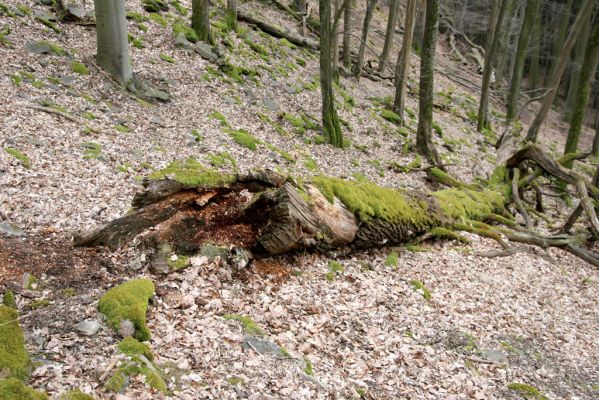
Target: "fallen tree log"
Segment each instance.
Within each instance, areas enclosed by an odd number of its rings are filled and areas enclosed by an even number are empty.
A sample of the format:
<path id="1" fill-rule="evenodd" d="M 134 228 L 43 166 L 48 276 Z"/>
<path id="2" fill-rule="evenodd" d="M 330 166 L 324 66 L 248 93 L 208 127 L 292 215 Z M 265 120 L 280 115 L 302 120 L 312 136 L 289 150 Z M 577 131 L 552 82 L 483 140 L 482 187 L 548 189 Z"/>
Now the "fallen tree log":
<path id="1" fill-rule="evenodd" d="M 436 227 L 447 226 L 465 219 L 483 219 L 486 215 L 503 212 L 504 194 L 494 190 L 478 190 L 452 188 L 433 192 L 396 190 L 377 186 L 371 183 L 361 183 L 323 176 L 314 177 L 308 181 L 288 179 L 269 171 L 261 171 L 245 176 L 223 174 L 184 163 L 176 163 L 146 181 L 144 190 L 136 195 L 133 201 L 134 211 L 99 228 L 76 236 L 75 245 L 119 247 L 145 232 L 156 242 L 167 243 L 174 248 L 196 250 L 206 242 L 248 249 L 258 257 L 285 253 L 303 249 L 330 250 L 345 248 L 365 248 L 406 243 Z"/>
<path id="2" fill-rule="evenodd" d="M 440 236 L 432 233 L 444 229 L 467 231 L 494 239 L 506 250 L 512 249 L 507 240 L 543 247 L 559 247 L 599 267 L 599 256 L 577 246 L 579 238 L 567 235 L 543 236 L 518 225 L 507 212 L 505 207 L 512 199 L 511 187 L 517 187 L 518 174 L 510 178 L 507 168 L 499 169 L 490 180 L 478 185 L 466 185 L 454 179 L 444 180 L 454 187 L 434 192 L 385 188 L 369 182 L 359 182 L 324 176 L 316 176 L 305 180 L 286 177 L 268 170 L 255 171 L 246 175 L 228 174 L 206 169 L 194 160 L 173 163 L 165 169 L 156 172 L 144 181 L 144 190 L 134 195 L 133 211 L 96 229 L 76 236 L 75 245 L 119 247 L 133 241 L 153 247 L 171 249 L 178 255 L 195 255 L 207 245 L 224 247 L 245 254 L 250 258 L 260 258 L 303 250 L 346 252 L 353 249 L 372 248 L 412 243 Z M 511 161 L 529 156 L 538 154 L 529 150 L 514 157 Z M 493 227 L 481 221 L 491 221 L 507 227 Z"/>
<path id="3" fill-rule="evenodd" d="M 237 16 L 239 21 L 242 21 L 255 26 L 259 29 L 268 34 L 277 38 L 284 39 L 295 45 L 302 47 L 306 47 L 317 51 L 320 47 L 319 43 L 308 38 L 297 36 L 290 32 L 284 30 L 277 26 L 272 25 L 241 10 L 239 10 Z"/>

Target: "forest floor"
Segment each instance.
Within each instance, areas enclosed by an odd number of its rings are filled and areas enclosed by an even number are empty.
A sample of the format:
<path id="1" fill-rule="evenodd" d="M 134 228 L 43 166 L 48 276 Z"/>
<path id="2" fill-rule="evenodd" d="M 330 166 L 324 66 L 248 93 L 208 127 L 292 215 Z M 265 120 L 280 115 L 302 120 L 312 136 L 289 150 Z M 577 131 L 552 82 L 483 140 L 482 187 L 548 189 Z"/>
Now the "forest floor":
<path id="1" fill-rule="evenodd" d="M 531 248 L 506 258 L 483 258 L 475 253 L 498 247 L 495 242 L 465 233 L 472 243 L 428 242 L 420 248 L 378 249 L 340 257 L 301 253 L 254 263 L 244 274 L 235 274 L 217 261 L 160 277 L 147 271 L 147 254 L 133 247 L 115 251 L 71 247 L 72 235 L 125 214 L 143 177 L 173 161 L 191 158 L 225 171 L 267 168 L 298 176 L 324 174 L 371 181 L 390 187 L 416 189 L 429 187 L 425 171 L 402 172 L 392 166 L 419 162 L 409 150 L 417 124 L 417 60 L 412 68 L 407 128 L 398 128 L 380 115 L 393 90 L 389 83 L 342 78 L 336 94 L 349 145 L 344 151 L 321 143 L 311 123 L 319 119 L 318 54 L 269 37 L 242 24 L 242 33 L 223 32 L 220 12 L 213 17 L 218 44 L 233 64 L 251 69 L 256 77 L 227 76 L 191 49 L 191 45 L 176 48 L 171 26 L 181 17 L 174 8 L 151 20 L 138 1 L 126 3 L 132 14 L 128 30 L 138 44 L 130 49 L 136 75 L 169 93 L 172 101 L 153 105 L 121 90 L 95 67 L 95 29 L 91 26 L 55 22 L 56 32 L 40 22 L 52 11 L 32 0 L 4 0 L 11 11 L 24 4 L 15 16 L 0 15 L 0 27 L 10 27 L 9 44 L 0 44 L 0 86 L 3 96 L 0 112 L 0 139 L 3 148 L 15 148 L 27 157 L 18 159 L 0 150 L 0 223 L 14 225 L 25 236 L 0 235 L 0 288 L 16 291 L 29 353 L 38 362 L 29 385 L 55 396 L 77 387 L 99 399 L 158 399 L 166 397 L 136 377 L 121 395 L 105 392 L 101 375 L 109 375 L 120 356 L 115 346 L 121 338 L 105 324 L 92 336 L 84 336 L 73 325 L 85 320 L 103 321 L 96 302 L 109 287 L 135 277 L 150 277 L 158 288 L 147 318 L 152 337 L 149 343 L 174 398 L 411 399 L 518 399 L 524 395 L 507 387 L 513 383 L 529 384 L 551 399 L 590 399 L 599 397 L 599 271 L 588 264 L 560 250 Z M 451 174 L 465 181 L 489 176 L 495 165 L 494 137 L 477 134 L 472 116 L 476 111 L 480 76 L 473 65 L 460 65 L 449 57 L 449 47 L 441 37 L 437 52 L 439 74 L 435 76 L 435 142 Z M 555 156 L 562 149 L 567 125 L 554 110 L 541 135 L 542 147 Z M 263 18 L 296 32 L 298 27 L 286 14 L 262 2 L 244 4 Z M 244 129 L 258 141 L 256 151 L 236 143 L 226 129 Z M 380 48 L 385 11 L 375 12 L 371 47 Z M 248 326 L 223 315 L 249 316 L 261 330 L 248 330 Z M 553 218 L 564 217 L 568 211 L 556 201 L 546 211 Z M 53 44 L 48 54 L 39 54 L 30 44 L 41 41 Z M 539 104 L 533 104 L 520 115 L 525 129 Z M 68 114 L 78 122 L 34 108 L 41 106 Z M 497 102 L 492 114 L 498 127 L 503 112 Z M 580 148 L 588 148 L 593 134 L 586 129 Z M 578 163 L 582 173 L 594 170 L 590 164 Z M 331 271 L 333 259 L 344 268 Z M 402 39 L 397 34 L 392 55 Z M 189 10 L 191 0 L 180 1 Z"/>

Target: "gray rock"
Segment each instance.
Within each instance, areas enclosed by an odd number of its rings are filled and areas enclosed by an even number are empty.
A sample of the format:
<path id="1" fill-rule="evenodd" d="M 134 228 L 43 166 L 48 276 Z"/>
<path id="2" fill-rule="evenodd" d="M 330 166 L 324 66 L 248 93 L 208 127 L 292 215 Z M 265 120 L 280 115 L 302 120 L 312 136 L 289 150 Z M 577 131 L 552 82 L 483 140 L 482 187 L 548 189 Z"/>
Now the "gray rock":
<path id="1" fill-rule="evenodd" d="M 74 4 L 69 4 L 65 6 L 65 14 L 64 18 L 67 20 L 72 21 L 82 20 L 86 18 L 86 12 L 84 8 L 76 5 Z"/>
<path id="2" fill-rule="evenodd" d="M 247 89 L 245 92 L 245 94 L 247 97 L 247 104 L 249 105 L 253 105 L 257 103 L 257 98 L 253 91 L 251 89 Z"/>
<path id="3" fill-rule="evenodd" d="M 186 48 L 190 46 L 190 43 L 186 38 L 184 33 L 179 33 L 176 38 L 175 40 L 175 44 L 177 47 Z"/>
<path id="4" fill-rule="evenodd" d="M 268 111 L 275 112 L 279 110 L 279 106 L 270 98 L 269 99 L 268 97 L 263 100 L 263 103 L 265 107 Z"/>
<path id="5" fill-rule="evenodd" d="M 507 362 L 507 355 L 502 352 L 498 350 L 490 349 L 484 349 L 482 350 L 481 351 L 481 356 L 485 359 L 492 362 L 502 364 Z"/>
<path id="6" fill-rule="evenodd" d="M 118 331 L 121 336 L 124 337 L 134 336 L 135 332 L 135 328 L 133 323 L 129 320 L 122 320 L 119 327 L 119 331 Z"/>
<path id="7" fill-rule="evenodd" d="M 98 321 L 94 320 L 84 320 L 74 325 L 75 329 L 76 329 L 81 333 L 84 335 L 88 336 L 92 336 L 96 334 L 100 329 L 101 325 Z"/>
<path id="8" fill-rule="evenodd" d="M 41 147 L 43 144 L 43 142 L 41 140 L 34 136 L 27 136 L 25 139 L 25 141 L 29 144 L 33 145 L 37 147 Z"/>
<path id="9" fill-rule="evenodd" d="M 60 83 L 66 86 L 73 86 L 77 80 L 77 78 L 73 76 L 61 76 L 58 78 Z"/>
<path id="10" fill-rule="evenodd" d="M 28 42 L 26 45 L 26 49 L 29 53 L 38 54 L 54 54 L 53 50 L 52 49 L 49 44 L 49 43 L 42 41 L 38 41 L 34 42 Z"/>
<path id="11" fill-rule="evenodd" d="M 166 91 L 160 90 L 156 88 L 147 86 L 149 87 L 144 88 L 142 95 L 147 97 L 161 101 L 166 102 L 170 100 L 170 96 Z"/>
<path id="12" fill-rule="evenodd" d="M 8 236 L 21 237 L 26 235 L 26 233 L 22 230 L 16 226 L 11 224 L 5 223 L 0 223 L 0 234 Z"/>
<path id="13" fill-rule="evenodd" d="M 55 22 L 57 21 L 57 17 L 53 14 L 43 11 L 39 10 L 35 10 L 37 11 L 34 11 L 34 16 L 40 19 L 47 21 Z"/>
<path id="14" fill-rule="evenodd" d="M 282 88 L 284 89 L 286 93 L 291 94 L 295 94 L 297 91 L 294 87 L 287 85 L 286 85 Z"/>
<path id="15" fill-rule="evenodd" d="M 17 8 L 14 8 L 10 10 L 17 16 L 21 17 L 25 17 L 27 15 L 24 12 Z"/>
<path id="16" fill-rule="evenodd" d="M 242 345 L 243 348 L 249 350 L 254 350 L 261 354 L 268 354 L 280 356 L 284 356 L 288 354 L 279 346 L 275 343 L 263 338 L 252 336 L 246 336 Z"/>
<path id="17" fill-rule="evenodd" d="M 203 58 L 209 61 L 213 62 L 217 60 L 218 58 L 217 54 L 214 53 L 213 50 L 211 46 L 203 42 L 198 42 L 194 48 L 195 51 Z"/>

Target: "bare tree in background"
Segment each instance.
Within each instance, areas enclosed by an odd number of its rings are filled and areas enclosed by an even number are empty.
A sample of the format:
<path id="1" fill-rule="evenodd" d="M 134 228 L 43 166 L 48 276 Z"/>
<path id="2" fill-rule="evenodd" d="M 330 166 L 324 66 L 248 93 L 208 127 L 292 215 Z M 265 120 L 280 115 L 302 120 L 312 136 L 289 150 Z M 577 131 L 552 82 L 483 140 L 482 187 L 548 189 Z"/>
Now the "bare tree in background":
<path id="1" fill-rule="evenodd" d="M 396 65 L 395 80 L 395 85 L 394 110 L 399 115 L 402 124 L 404 123 L 405 105 L 405 100 L 408 74 L 410 67 L 410 58 L 412 47 L 412 42 L 416 15 L 416 11 L 418 0 L 408 0 L 406 11 L 404 34 L 402 47 L 398 54 Z"/>
<path id="2" fill-rule="evenodd" d="M 192 27 L 198 36 L 199 40 L 209 43 L 213 44 L 213 39 L 211 33 L 211 28 L 209 15 L 210 11 L 210 4 L 209 0 L 192 0 Z"/>
<path id="3" fill-rule="evenodd" d="M 391 0 L 389 7 L 389 12 L 386 31 L 384 44 L 381 56 L 380 57 L 378 68 L 379 71 L 383 71 L 385 68 L 388 60 L 389 54 L 393 41 L 393 37 L 395 33 L 399 11 L 399 0 Z"/>
<path id="4" fill-rule="evenodd" d="M 375 6 L 376 6 L 377 0 L 368 0 L 367 6 L 364 19 L 362 32 L 361 41 L 358 53 L 358 57 L 355 68 L 354 73 L 355 78 L 359 80 L 362 72 L 364 60 L 365 52 L 367 44 L 369 30 Z"/>
<path id="5" fill-rule="evenodd" d="M 354 0 L 349 0 L 346 5 L 344 12 L 344 19 L 343 42 L 343 64 L 345 69 L 349 72 L 351 71 L 351 38 L 352 20 L 352 16 L 353 4 Z"/>

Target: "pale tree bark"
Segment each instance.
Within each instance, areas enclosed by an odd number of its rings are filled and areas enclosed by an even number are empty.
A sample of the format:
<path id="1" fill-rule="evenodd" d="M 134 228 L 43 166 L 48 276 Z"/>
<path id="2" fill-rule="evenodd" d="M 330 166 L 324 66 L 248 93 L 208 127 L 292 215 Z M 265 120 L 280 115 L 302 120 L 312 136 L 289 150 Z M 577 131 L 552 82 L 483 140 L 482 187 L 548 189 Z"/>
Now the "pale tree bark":
<path id="1" fill-rule="evenodd" d="M 555 42 L 553 46 L 553 50 L 552 54 L 551 65 L 546 81 L 548 82 L 554 74 L 556 68 L 563 48 L 564 43 L 566 39 L 571 16 L 572 12 L 572 7 L 574 0 L 567 0 L 567 2 L 563 5 L 558 34 L 557 40 Z"/>
<path id="2" fill-rule="evenodd" d="M 210 20 L 209 16 L 210 10 L 210 0 L 192 0 L 192 27 L 198 36 L 199 40 L 209 43 L 213 43 L 213 37 L 212 39 Z"/>
<path id="3" fill-rule="evenodd" d="M 527 0 L 524 17 L 522 23 L 518 43 L 515 60 L 513 68 L 508 97 L 507 112 L 506 120 L 508 124 L 516 118 L 518 110 L 518 101 L 520 96 L 522 80 L 526 57 L 526 52 L 529 44 L 531 31 L 534 24 L 535 17 L 538 7 L 538 0 Z"/>
<path id="4" fill-rule="evenodd" d="M 557 93 L 560 82 L 570 56 L 570 54 L 580 32 L 582 25 L 582 21 L 592 12 L 594 4 L 594 0 L 585 0 L 580 9 L 566 41 L 553 75 L 548 83 L 549 90 L 543 101 L 542 105 L 530 127 L 527 133 L 526 139 L 533 142 L 537 140 L 538 133 L 549 111 Z"/>
<path id="5" fill-rule="evenodd" d="M 499 46 L 501 34 L 501 30 L 508 6 L 512 0 L 494 0 L 492 7 L 493 12 L 490 21 L 489 31 L 487 43 L 482 82 L 481 97 L 479 105 L 477 129 L 480 133 L 485 129 L 489 129 L 490 125 L 488 115 L 489 96 L 492 72 L 493 72 L 493 65 Z M 496 14 L 499 7 L 497 18 L 493 18 L 493 14 Z"/>
<path id="6" fill-rule="evenodd" d="M 570 121 L 570 125 L 567 139 L 564 151 L 564 154 L 575 153 L 577 150 L 581 131 L 590 96 L 591 83 L 597 69 L 597 64 L 599 60 L 599 20 L 595 19 L 595 28 L 586 47 L 585 54 L 578 82 L 578 87 L 576 91 L 576 99 L 573 104 L 573 108 Z M 564 165 L 569 168 L 572 168 L 572 160 Z"/>
<path id="7" fill-rule="evenodd" d="M 425 4 L 426 0 L 419 0 L 419 4 L 416 18 L 415 23 L 413 43 L 413 48 L 416 52 L 419 56 L 422 49 L 424 33 L 425 19 L 426 15 L 425 14 Z"/>
<path id="8" fill-rule="evenodd" d="M 417 4 L 418 0 L 408 0 L 406 11 L 404 33 L 402 47 L 398 54 L 398 58 L 396 63 L 395 86 L 394 108 L 401 120 L 402 124 L 404 123 L 405 105 L 405 101 L 407 82 L 410 66 L 410 57 L 412 49 L 412 43 L 416 13 Z"/>
<path id="9" fill-rule="evenodd" d="M 339 80 L 339 47 L 338 28 L 337 30 L 338 24 L 333 25 L 332 38 L 332 65 L 334 78 L 335 82 Z M 341 6 L 341 0 L 333 0 L 333 8 L 334 10 L 333 15 L 337 15 L 338 10 Z"/>
<path id="10" fill-rule="evenodd" d="M 343 64 L 345 69 L 349 72 L 351 71 L 351 40 L 352 18 L 352 14 L 353 4 L 354 0 L 349 0 L 346 5 L 344 12 L 344 20 L 343 43 Z"/>
<path id="11" fill-rule="evenodd" d="M 438 31 L 439 9 L 439 0 L 426 0 L 426 13 L 422 52 L 421 51 L 420 84 L 419 93 L 420 97 L 419 106 L 419 119 L 417 133 L 416 147 L 419 153 L 424 156 L 433 164 L 441 166 L 441 162 L 439 156 L 434 147 L 432 140 L 433 107 L 434 85 L 434 76 L 435 54 Z"/>
<path id="12" fill-rule="evenodd" d="M 584 60 L 591 29 L 590 22 L 590 16 L 587 16 L 582 28 L 574 50 L 573 57 L 574 57 L 568 69 L 568 88 L 564 112 L 564 116 L 566 120 L 569 120 L 574 104 L 574 102 L 577 97 L 577 92 L 579 85 L 579 78 Z"/>
<path id="13" fill-rule="evenodd" d="M 94 0 L 96 21 L 97 41 L 97 54 L 96 58 L 99 66 L 115 78 L 127 86 L 132 82 L 133 76 L 133 72 L 128 49 L 128 41 L 127 24 L 124 0 Z"/>
<path id="14" fill-rule="evenodd" d="M 331 11 L 331 0 L 319 0 L 320 30 L 320 76 L 322 103 L 322 115 L 323 133 L 328 142 L 336 147 L 343 147 L 343 138 L 339 120 L 335 106 L 334 96 L 332 84 L 333 80 L 332 61 L 332 34 Z"/>
<path id="15" fill-rule="evenodd" d="M 599 156 L 599 112 L 596 113 L 595 128 L 595 132 L 594 139 L 592 145 L 592 154 L 596 156 Z"/>
<path id="16" fill-rule="evenodd" d="M 388 60 L 389 54 L 393 41 L 393 37 L 395 33 L 395 30 L 397 23 L 399 7 L 399 0 L 391 0 L 389 7 L 389 13 L 387 22 L 387 26 L 384 44 L 378 67 L 379 71 L 383 71 L 385 68 Z"/>
<path id="17" fill-rule="evenodd" d="M 517 19 L 515 16 L 518 2 L 517 0 L 512 0 L 509 4 L 506 14 L 507 19 L 506 24 L 506 29 L 503 29 L 500 39 L 500 46 L 498 51 L 498 55 L 496 73 L 496 81 L 498 85 L 503 86 L 503 81 L 506 75 L 508 68 L 511 51 L 511 34 L 514 24 Z"/>
<path id="18" fill-rule="evenodd" d="M 355 78 L 359 80 L 362 72 L 364 60 L 365 53 L 370 25 L 377 0 L 368 0 L 367 6 L 363 23 L 360 47 L 359 46 L 358 57 L 354 73 Z"/>
<path id="19" fill-rule="evenodd" d="M 226 19 L 228 26 L 229 24 L 229 29 L 233 29 L 231 30 L 237 31 L 238 27 L 237 14 L 237 0 L 227 0 Z"/>
<path id="20" fill-rule="evenodd" d="M 538 88 L 540 77 L 540 66 L 542 45 L 542 7 L 543 3 L 542 0 L 539 4 L 539 8 L 537 12 L 537 16 L 534 25 L 531 41 L 532 53 L 530 57 L 530 68 L 529 77 L 530 89 L 534 90 Z"/>

